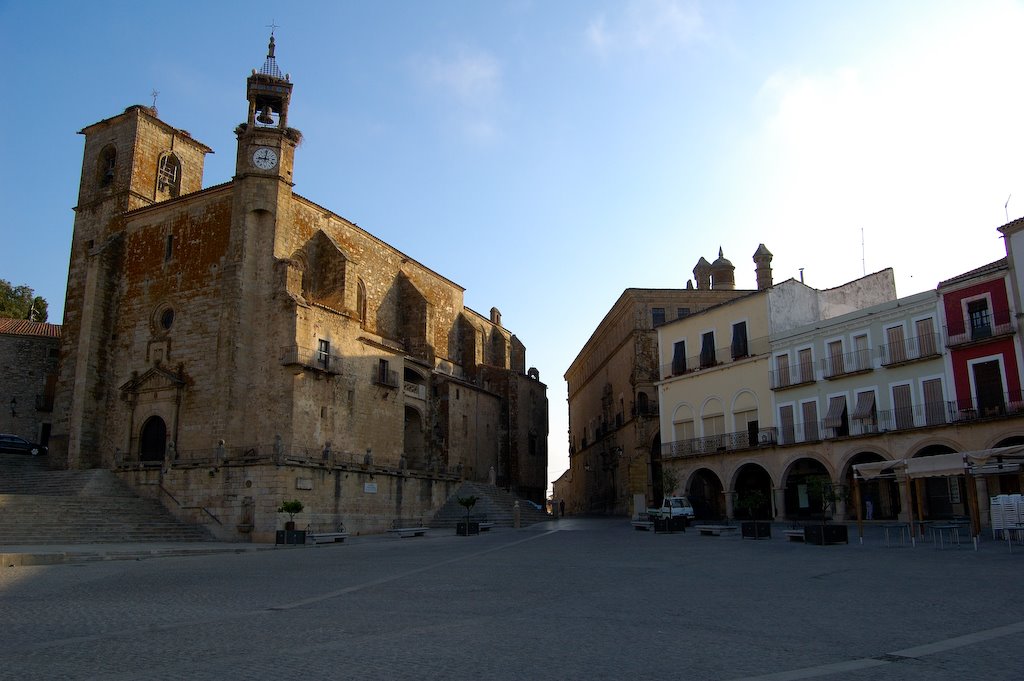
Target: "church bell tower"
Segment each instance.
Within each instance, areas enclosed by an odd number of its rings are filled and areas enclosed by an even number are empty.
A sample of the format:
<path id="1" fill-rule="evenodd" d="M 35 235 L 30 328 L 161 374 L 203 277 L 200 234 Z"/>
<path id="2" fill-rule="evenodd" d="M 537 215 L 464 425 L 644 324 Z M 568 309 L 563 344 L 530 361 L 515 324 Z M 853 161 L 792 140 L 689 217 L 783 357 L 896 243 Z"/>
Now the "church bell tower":
<path id="1" fill-rule="evenodd" d="M 287 126 L 288 109 L 292 87 L 288 74 L 282 75 L 275 58 L 275 40 L 271 33 L 266 60 L 259 70 L 254 70 L 247 80 L 248 120 L 236 128 L 238 143 L 236 166 L 236 179 L 251 176 L 277 178 L 291 186 L 295 146 L 302 137 L 298 131 Z"/>

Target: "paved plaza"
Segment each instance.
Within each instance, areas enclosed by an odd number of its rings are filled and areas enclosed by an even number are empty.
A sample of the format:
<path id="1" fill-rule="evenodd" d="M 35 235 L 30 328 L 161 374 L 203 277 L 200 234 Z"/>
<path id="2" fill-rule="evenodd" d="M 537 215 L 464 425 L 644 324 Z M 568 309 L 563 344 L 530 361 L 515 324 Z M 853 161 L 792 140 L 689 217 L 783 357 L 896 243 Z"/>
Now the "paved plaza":
<path id="1" fill-rule="evenodd" d="M 0 679 L 397 679 L 621 679 L 780 680 L 813 678 L 863 680 L 1019 679 L 1024 668 L 1024 547 L 986 540 L 976 552 L 969 544 L 941 550 L 928 543 L 887 549 L 878 528 L 871 528 L 863 545 L 807 546 L 777 537 L 764 541 L 634 531 L 626 520 L 564 519 L 517 530 L 499 528 L 469 539 L 436 529 L 423 538 L 356 537 L 343 544 L 123 560 L 98 560 L 0 568 Z M 125 547 L 83 547 L 101 554 Z"/>

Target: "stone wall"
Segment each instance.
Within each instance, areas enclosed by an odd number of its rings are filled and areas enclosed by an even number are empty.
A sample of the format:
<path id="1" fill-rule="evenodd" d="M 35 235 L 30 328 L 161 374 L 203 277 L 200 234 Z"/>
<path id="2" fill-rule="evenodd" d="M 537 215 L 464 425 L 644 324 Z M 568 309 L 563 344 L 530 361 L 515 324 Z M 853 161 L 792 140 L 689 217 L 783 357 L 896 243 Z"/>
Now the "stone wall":
<path id="1" fill-rule="evenodd" d="M 413 519 L 428 525 L 434 513 L 459 487 L 456 477 L 433 477 L 370 466 L 318 466 L 258 464 L 210 465 L 202 466 L 120 471 L 121 477 L 143 495 L 159 499 L 167 509 L 184 521 L 204 525 L 220 540 L 274 543 L 276 531 L 283 528 L 288 515 L 276 512 L 282 501 L 299 499 L 305 509 L 295 516 L 296 529 L 309 528 L 314 531 L 334 531 L 340 522 L 351 535 L 378 534 L 391 529 L 393 519 Z"/>
<path id="2" fill-rule="evenodd" d="M 15 434 L 33 442 L 43 442 L 48 434 L 52 420 L 52 409 L 55 381 L 58 362 L 59 335 L 60 327 L 56 325 L 3 319 L 0 325 L 24 327 L 21 332 L 0 332 L 0 373 L 3 377 L 3 391 L 0 395 L 0 432 Z M 11 399 L 16 400 L 12 412 Z"/>

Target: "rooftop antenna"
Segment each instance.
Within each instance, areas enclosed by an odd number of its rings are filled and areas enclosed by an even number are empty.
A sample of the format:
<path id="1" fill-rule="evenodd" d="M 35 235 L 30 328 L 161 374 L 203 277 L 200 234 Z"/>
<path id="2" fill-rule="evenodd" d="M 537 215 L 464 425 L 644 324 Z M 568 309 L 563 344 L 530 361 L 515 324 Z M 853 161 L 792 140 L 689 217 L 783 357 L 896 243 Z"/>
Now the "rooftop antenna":
<path id="1" fill-rule="evenodd" d="M 1004 212 L 1006 216 L 1006 220 L 1007 224 L 1009 222 L 1008 215 L 1008 205 L 1009 201 L 1012 196 L 1012 192 L 1008 197 L 1005 204 L 1004 205 Z"/>
<path id="2" fill-rule="evenodd" d="M 862 246 L 862 275 L 866 277 L 866 266 L 865 249 L 864 230 L 865 229 L 861 228 Z"/>

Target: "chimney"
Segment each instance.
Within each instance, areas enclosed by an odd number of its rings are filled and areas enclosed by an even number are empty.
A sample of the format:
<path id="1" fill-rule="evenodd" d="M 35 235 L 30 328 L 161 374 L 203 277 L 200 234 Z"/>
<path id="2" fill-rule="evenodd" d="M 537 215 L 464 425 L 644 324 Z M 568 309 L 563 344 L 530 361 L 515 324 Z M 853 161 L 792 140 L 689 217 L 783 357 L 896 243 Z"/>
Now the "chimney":
<path id="1" fill-rule="evenodd" d="M 702 256 L 694 268 L 693 271 L 697 289 L 711 289 L 711 264 Z"/>
<path id="2" fill-rule="evenodd" d="M 761 243 L 753 256 L 756 267 L 755 268 L 756 282 L 758 290 L 764 290 L 772 287 L 773 283 L 772 277 L 772 273 L 770 264 L 773 256 L 771 252 Z"/>

